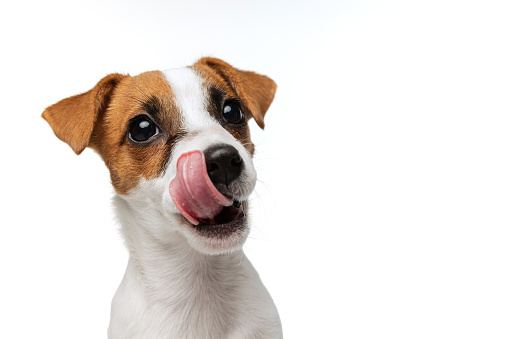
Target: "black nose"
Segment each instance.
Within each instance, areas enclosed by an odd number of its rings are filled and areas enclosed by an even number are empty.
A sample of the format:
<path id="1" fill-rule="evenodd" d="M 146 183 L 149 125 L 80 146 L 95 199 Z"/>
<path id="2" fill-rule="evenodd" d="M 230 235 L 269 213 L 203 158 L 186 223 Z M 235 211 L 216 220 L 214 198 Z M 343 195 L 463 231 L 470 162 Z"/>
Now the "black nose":
<path id="1" fill-rule="evenodd" d="M 224 144 L 212 146 L 205 150 L 204 152 L 208 174 L 211 180 L 216 186 L 220 184 L 228 185 L 240 176 L 242 170 L 244 165 L 243 160 L 238 151 L 233 146 Z"/>

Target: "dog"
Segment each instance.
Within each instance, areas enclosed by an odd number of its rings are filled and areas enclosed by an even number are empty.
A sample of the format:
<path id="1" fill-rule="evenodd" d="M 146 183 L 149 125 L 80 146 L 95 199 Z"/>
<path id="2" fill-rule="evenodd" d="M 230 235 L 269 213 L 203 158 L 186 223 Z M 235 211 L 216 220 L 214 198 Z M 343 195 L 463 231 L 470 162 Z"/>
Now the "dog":
<path id="1" fill-rule="evenodd" d="M 252 159 L 255 149 L 250 137 L 248 122 L 252 117 L 260 128 L 264 129 L 264 117 L 275 96 L 276 83 L 268 77 L 254 72 L 240 70 L 219 59 L 203 57 L 191 66 L 163 71 L 152 71 L 133 76 L 114 73 L 106 76 L 87 92 L 64 99 L 48 107 L 42 114 L 58 138 L 67 143 L 78 156 L 87 147 L 96 151 L 106 163 L 115 192 L 114 207 L 129 254 L 129 260 L 124 277 L 112 301 L 108 338 L 282 338 L 282 327 L 276 306 L 255 269 L 243 253 L 242 248 L 250 229 L 248 198 L 253 191 L 257 179 Z"/>

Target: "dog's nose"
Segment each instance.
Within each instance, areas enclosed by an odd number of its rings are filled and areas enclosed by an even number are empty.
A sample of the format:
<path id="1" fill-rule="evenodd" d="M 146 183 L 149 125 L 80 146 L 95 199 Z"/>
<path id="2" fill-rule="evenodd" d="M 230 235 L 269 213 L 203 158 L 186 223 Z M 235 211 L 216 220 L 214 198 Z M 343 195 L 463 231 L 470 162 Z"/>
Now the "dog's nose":
<path id="1" fill-rule="evenodd" d="M 230 145 L 221 144 L 219 145 L 215 145 L 210 147 L 203 152 L 205 156 L 207 171 L 210 178 L 214 185 L 223 184 L 227 186 L 233 181 L 239 177 L 243 168 L 244 164 L 243 160 L 236 148 Z"/>

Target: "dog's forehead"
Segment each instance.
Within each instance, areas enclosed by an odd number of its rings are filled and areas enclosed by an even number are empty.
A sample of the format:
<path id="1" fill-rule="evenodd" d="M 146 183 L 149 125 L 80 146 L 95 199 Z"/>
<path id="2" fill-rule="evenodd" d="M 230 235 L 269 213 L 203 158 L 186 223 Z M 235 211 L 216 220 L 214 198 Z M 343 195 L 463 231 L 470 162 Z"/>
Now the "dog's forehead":
<path id="1" fill-rule="evenodd" d="M 199 130 L 217 123 L 211 116 L 207 108 L 209 97 L 208 90 L 204 80 L 193 70 L 192 68 L 178 68 L 161 71 L 169 84 L 174 96 L 175 103 L 181 113 L 185 128 L 188 130 Z"/>

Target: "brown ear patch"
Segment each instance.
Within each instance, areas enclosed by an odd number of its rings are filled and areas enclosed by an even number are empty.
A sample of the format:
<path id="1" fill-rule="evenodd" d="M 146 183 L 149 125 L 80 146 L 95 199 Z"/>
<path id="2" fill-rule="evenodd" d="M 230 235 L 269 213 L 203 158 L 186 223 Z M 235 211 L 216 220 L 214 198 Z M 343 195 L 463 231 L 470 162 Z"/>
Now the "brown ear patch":
<path id="1" fill-rule="evenodd" d="M 214 58 L 201 58 L 193 67 L 203 78 L 211 82 L 227 84 L 242 101 L 248 110 L 250 115 L 254 118 L 258 125 L 263 129 L 265 124 L 264 117 L 275 95 L 277 86 L 273 80 L 266 76 L 258 74 L 254 72 L 238 70 L 222 60 Z"/>
<path id="2" fill-rule="evenodd" d="M 58 138 L 69 144 L 77 154 L 81 153 L 87 146 L 95 150 L 104 161 L 110 172 L 111 181 L 117 193 L 126 194 L 138 185 L 140 180 L 153 178 L 163 171 L 169 158 L 173 145 L 180 136 L 182 124 L 172 91 L 163 74 L 157 70 L 134 76 L 113 74 L 104 78 L 90 91 L 63 100 L 47 108 L 42 116 L 51 126 Z M 144 115 L 158 125 L 159 133 L 150 143 L 137 144 L 129 139 L 129 128 L 133 118 Z"/>
<path id="3" fill-rule="evenodd" d="M 101 115 L 97 121 L 89 146 L 99 153 L 110 171 L 111 181 L 118 194 L 126 194 L 132 189 L 136 187 L 141 179 L 151 179 L 160 174 L 165 168 L 174 144 L 181 134 L 182 124 L 178 108 L 176 106 L 173 93 L 163 74 L 158 71 L 153 71 L 126 78 L 117 88 L 111 99 L 110 105 L 105 114 Z M 138 144 L 129 139 L 129 129 L 132 119 L 140 115 L 148 117 L 158 126 L 159 132 L 150 143 Z"/>
<path id="4" fill-rule="evenodd" d="M 108 106 L 112 94 L 117 85 L 126 76 L 119 74 L 110 74 L 102 79 L 94 88 L 87 92 L 64 99 L 55 104 L 50 106 L 42 113 L 42 117 L 49 123 L 57 137 L 68 144 L 73 149 L 76 154 L 80 154 L 88 145 L 96 122 L 98 118 Z"/>
<path id="5" fill-rule="evenodd" d="M 41 116 L 50 124 L 58 138 L 69 144 L 78 155 L 88 146 L 98 152 L 109 169 L 112 183 L 118 194 L 126 194 L 138 185 L 140 180 L 153 178 L 161 174 L 169 160 L 173 146 L 185 132 L 180 110 L 175 101 L 175 97 L 162 71 L 144 72 L 136 77 L 118 74 L 112 74 L 105 77 L 90 91 L 63 100 L 47 108 Z M 276 90 L 276 84 L 268 77 L 251 72 L 238 70 L 218 59 L 204 58 L 191 67 L 210 85 L 216 86 L 223 91 L 225 97 L 236 98 L 242 102 L 242 109 L 248 117 L 253 117 L 260 127 L 264 128 L 264 116 L 272 101 Z M 148 143 L 137 143 L 129 138 L 129 127 L 134 119 L 142 115 L 148 117 L 157 125 L 159 132 Z M 234 127 L 223 124 L 233 136 L 242 143 L 252 155 L 255 147 L 251 144 L 247 124 L 243 127 Z"/>

